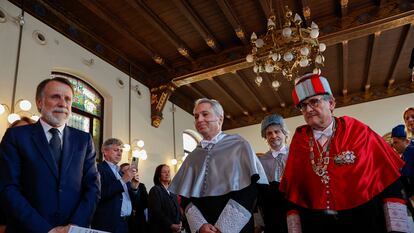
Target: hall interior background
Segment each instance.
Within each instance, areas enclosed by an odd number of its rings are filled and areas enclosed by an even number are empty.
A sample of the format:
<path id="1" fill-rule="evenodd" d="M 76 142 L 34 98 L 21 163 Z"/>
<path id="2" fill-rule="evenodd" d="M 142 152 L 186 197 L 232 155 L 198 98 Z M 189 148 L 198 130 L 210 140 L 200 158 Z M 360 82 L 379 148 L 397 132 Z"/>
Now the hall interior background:
<path id="1" fill-rule="evenodd" d="M 36 85 L 42 80 L 50 76 L 52 71 L 62 71 L 76 76 L 90 84 L 100 92 L 105 99 L 104 114 L 104 125 L 103 138 L 116 137 L 127 143 L 129 131 L 128 118 L 128 87 L 121 88 L 116 84 L 118 77 L 128 84 L 129 76 L 122 72 L 33 17 L 29 14 L 25 14 L 25 25 L 23 30 L 19 72 L 17 83 L 16 99 L 29 99 L 33 105 L 31 112 L 36 112 L 34 97 Z M 150 110 L 150 94 L 148 88 L 132 79 L 132 85 L 138 84 L 142 93 L 142 97 L 138 97 L 132 93 L 131 106 L 131 139 L 141 139 L 145 141 L 145 148 L 148 154 L 148 160 L 140 161 L 139 168 L 142 182 L 146 184 L 148 189 L 153 185 L 152 178 L 157 164 L 166 163 L 173 167 L 170 163 L 174 153 L 172 125 L 171 102 L 167 103 L 163 111 L 164 118 L 159 128 L 151 127 Z M 403 122 L 401 114 L 404 109 L 409 106 L 414 106 L 414 93 L 404 95 L 336 109 L 335 116 L 348 115 L 354 117 L 366 123 L 379 134 L 382 135 L 390 131 L 393 126 Z M 19 28 L 14 22 L 8 20 L 0 25 L 0 103 L 5 103 L 10 106 L 18 41 Z M 192 115 L 176 106 L 175 119 L 175 131 L 177 154 L 179 160 L 183 155 L 182 132 L 187 129 L 195 130 Z M 225 131 L 229 133 L 239 133 L 249 141 L 257 152 L 265 152 L 267 148 L 264 140 L 260 138 L 260 124 Z M 0 0 L 0 7 L 13 16 L 19 15 L 21 10 L 6 0 Z M 297 126 L 304 124 L 303 118 L 299 116 L 286 119 L 291 135 Z M 47 45 L 40 45 L 34 41 L 32 34 L 36 30 L 43 32 L 47 40 Z M 0 138 L 8 126 L 6 113 L 0 116 Z M 94 64 L 90 66 L 85 65 L 82 60 L 94 59 Z M 128 153 L 124 152 L 122 162 L 127 162 Z"/>

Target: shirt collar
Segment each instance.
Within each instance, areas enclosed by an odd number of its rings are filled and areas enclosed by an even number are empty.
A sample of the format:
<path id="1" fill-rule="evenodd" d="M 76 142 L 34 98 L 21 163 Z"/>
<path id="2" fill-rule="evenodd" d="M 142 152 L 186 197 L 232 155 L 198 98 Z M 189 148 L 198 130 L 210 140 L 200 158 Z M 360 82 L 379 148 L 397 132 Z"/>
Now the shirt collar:
<path id="1" fill-rule="evenodd" d="M 332 137 L 333 131 L 333 127 L 334 119 L 333 119 L 329 126 L 323 130 L 321 131 L 317 130 L 313 130 L 314 137 L 318 140 L 322 135 L 325 135 L 328 139 L 331 135 Z"/>
<path id="2" fill-rule="evenodd" d="M 40 118 L 41 119 L 39 119 L 43 129 L 46 134 L 51 132 L 48 131 L 52 128 L 56 128 L 50 125 L 46 122 Z M 58 128 L 58 130 L 61 136 L 62 134 L 63 136 L 64 127 L 65 129 L 66 124 L 63 125 L 59 127 L 56 127 L 57 130 Z"/>
<path id="3" fill-rule="evenodd" d="M 272 149 L 271 148 L 272 155 L 275 159 L 278 155 L 283 154 L 287 154 L 287 149 L 286 145 L 283 145 L 281 149 L 277 151 Z"/>
<path id="4" fill-rule="evenodd" d="M 204 140 L 206 139 L 201 140 L 200 145 L 201 143 L 201 147 L 203 148 L 207 147 L 207 146 L 212 144 L 214 145 L 220 141 L 225 135 L 221 130 L 219 133 L 210 140 Z"/>
<path id="5" fill-rule="evenodd" d="M 116 171 L 119 172 L 119 167 L 115 164 L 104 159 L 105 162 L 109 165 L 111 169 Z"/>

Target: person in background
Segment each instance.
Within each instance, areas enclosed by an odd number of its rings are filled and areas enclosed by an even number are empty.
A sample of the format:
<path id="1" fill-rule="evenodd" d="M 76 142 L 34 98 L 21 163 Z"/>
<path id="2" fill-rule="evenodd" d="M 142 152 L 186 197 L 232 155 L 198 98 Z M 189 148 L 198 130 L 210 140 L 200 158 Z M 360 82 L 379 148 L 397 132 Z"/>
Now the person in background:
<path id="1" fill-rule="evenodd" d="M 366 125 L 348 116 L 334 117 L 333 112 L 336 104 L 327 79 L 317 74 L 307 74 L 300 78 L 295 84 L 292 94 L 294 103 L 301 112 L 307 124 L 297 128 L 290 145 L 289 155 L 284 174 L 281 181 L 280 189 L 291 204 L 288 210 L 287 219 L 289 232 L 409 232 L 407 208 L 401 193 L 400 171 L 404 163 L 391 147 L 376 133 Z"/>
<path id="2" fill-rule="evenodd" d="M 130 198 L 136 194 L 138 183 L 133 179 L 136 173 L 136 168 L 125 169 L 121 174 L 118 164 L 122 158 L 123 146 L 123 142 L 116 138 L 109 138 L 102 144 L 102 152 L 105 160 L 98 165 L 98 169 L 101 181 L 101 199 L 100 199 L 91 225 L 94 229 L 116 233 L 129 233 L 129 228 L 128 224 L 132 211 L 133 203 Z"/>
<path id="3" fill-rule="evenodd" d="M 167 190 L 171 181 L 170 172 L 170 168 L 167 164 L 162 164 L 156 167 L 153 179 L 154 185 L 150 190 L 148 198 L 149 221 L 151 230 L 152 233 L 166 233 L 170 232 L 175 233 L 180 232 L 183 228 L 181 220 L 180 208 L 177 199 L 177 195 Z"/>
<path id="4" fill-rule="evenodd" d="M 407 134 L 408 138 L 413 141 L 414 141 L 414 107 L 410 107 L 406 109 L 403 114 L 403 119 L 405 123 Z"/>
<path id="5" fill-rule="evenodd" d="M 14 121 L 10 126 L 10 128 L 14 127 L 27 125 L 32 124 L 36 123 L 35 122 L 35 121 L 28 117 L 24 116 L 22 117 L 21 118 L 21 119 Z"/>
<path id="6" fill-rule="evenodd" d="M 7 233 L 43 233 L 48 232 L 53 233 L 68 232 L 72 224 L 88 228 L 100 196 L 99 174 L 96 168 L 96 155 L 91 135 L 66 125 L 70 115 L 73 96 L 73 87 L 67 79 L 62 78 L 44 79 L 37 87 L 36 94 L 36 104 L 41 116 L 39 121 L 35 124 L 10 128 L 6 132 L 1 142 L 0 171 L 0 194 L 7 210 L 8 224 Z"/>
<path id="7" fill-rule="evenodd" d="M 286 144 L 289 132 L 284 121 L 283 117 L 277 114 L 273 114 L 265 117 L 261 123 L 261 135 L 266 141 L 270 148 L 263 156 L 259 156 L 259 159 L 266 173 L 269 185 L 259 185 L 259 192 L 258 205 L 263 215 L 264 225 L 264 233 L 276 233 L 280 232 L 287 233 L 286 212 L 285 210 L 286 200 L 283 193 L 279 191 L 279 187 L 288 156 L 289 149 Z"/>
<path id="8" fill-rule="evenodd" d="M 203 139 L 193 152 L 189 154 L 172 181 L 169 190 L 182 196 L 182 204 L 191 232 L 254 232 L 253 212 L 257 197 L 257 183 L 268 184 L 265 172 L 250 144 L 239 135 L 228 135 L 222 132 L 222 128 L 224 117 L 224 110 L 218 101 L 204 98 L 196 101 L 194 109 L 195 127 Z"/>
<path id="9" fill-rule="evenodd" d="M 401 170 L 401 180 L 403 184 L 404 191 L 407 201 L 407 205 L 411 212 L 412 216 L 414 216 L 414 211 L 413 207 L 414 199 L 414 143 L 410 141 L 407 137 L 406 131 L 405 130 L 405 126 L 401 124 L 393 128 L 391 132 L 392 144 L 393 148 L 400 154 L 405 163 L 404 167 Z"/>
<path id="10" fill-rule="evenodd" d="M 146 213 L 148 206 L 148 194 L 144 183 L 140 183 L 138 171 L 132 179 L 133 181 L 138 183 L 137 191 L 131 197 L 133 205 L 133 211 L 129 222 L 129 226 L 130 232 L 135 233 L 145 233 L 149 232 L 149 227 L 147 221 Z M 124 163 L 120 165 L 121 172 L 125 173 L 130 167 L 130 163 Z"/>
<path id="11" fill-rule="evenodd" d="M 24 116 L 20 119 L 15 121 L 8 127 L 10 128 L 32 124 L 33 124 L 36 122 L 30 118 Z M 6 212 L 4 208 L 1 208 L 0 211 L 0 233 L 4 233 L 6 229 L 7 219 Z"/>

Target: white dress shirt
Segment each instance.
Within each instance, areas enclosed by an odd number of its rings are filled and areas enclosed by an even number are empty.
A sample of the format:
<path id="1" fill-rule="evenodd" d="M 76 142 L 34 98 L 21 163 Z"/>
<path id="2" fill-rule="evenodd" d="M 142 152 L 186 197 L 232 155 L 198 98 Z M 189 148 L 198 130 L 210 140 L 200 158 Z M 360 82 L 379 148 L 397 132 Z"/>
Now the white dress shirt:
<path id="1" fill-rule="evenodd" d="M 122 178 L 119 173 L 119 166 L 116 165 L 110 162 L 105 160 L 106 163 L 108 164 L 116 178 L 120 181 L 123 187 L 124 191 L 122 194 L 122 203 L 120 216 L 122 217 L 126 216 L 130 216 L 132 211 L 132 205 L 131 200 L 129 196 L 128 188 L 126 184 L 122 179 Z"/>
<path id="2" fill-rule="evenodd" d="M 219 133 L 210 140 L 204 140 L 206 139 L 201 140 L 200 144 L 203 149 L 211 150 L 212 147 L 216 144 L 222 139 L 223 139 L 225 135 L 221 130 Z"/>
<path id="3" fill-rule="evenodd" d="M 52 128 L 55 128 L 44 121 L 41 118 L 39 119 L 45 134 L 48 142 L 49 143 L 52 137 L 52 133 L 48 131 Z M 61 146 L 63 146 L 63 135 L 64 129 L 66 125 L 65 124 L 61 126 L 56 128 L 57 129 L 58 129 L 60 141 L 61 141 Z"/>
<path id="4" fill-rule="evenodd" d="M 329 126 L 323 130 L 321 131 L 317 130 L 313 130 L 314 138 L 323 146 L 325 144 L 329 137 L 331 137 L 333 133 L 333 129 L 334 119 L 333 119 Z"/>

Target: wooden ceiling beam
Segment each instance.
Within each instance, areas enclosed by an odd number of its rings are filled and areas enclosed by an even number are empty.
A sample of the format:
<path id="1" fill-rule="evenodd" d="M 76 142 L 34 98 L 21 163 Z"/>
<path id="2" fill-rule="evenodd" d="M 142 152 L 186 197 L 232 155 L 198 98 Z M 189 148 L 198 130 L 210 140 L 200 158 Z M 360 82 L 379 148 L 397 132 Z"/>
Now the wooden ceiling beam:
<path id="1" fill-rule="evenodd" d="M 197 14 L 186 0 L 173 0 L 174 3 L 183 15 L 186 17 L 196 30 L 203 38 L 208 46 L 212 49 L 217 53 L 221 52 L 220 51 L 220 47 L 216 39 L 202 20 Z"/>
<path id="2" fill-rule="evenodd" d="M 382 18 L 375 21 L 343 29 L 338 24 L 332 28 L 338 28 L 338 30 L 326 35 L 322 35 L 319 39 L 319 41 L 324 43 L 328 46 L 340 43 L 343 41 L 348 41 L 375 33 L 375 32 L 388 30 L 400 27 L 404 25 L 414 23 L 414 10 L 410 10 L 403 13 L 393 15 L 389 17 Z M 223 64 L 193 73 L 186 74 L 181 76 L 175 77 L 172 81 L 178 86 L 185 85 L 189 83 L 200 81 L 208 78 L 247 68 L 252 66 L 252 63 L 247 63 L 243 57 L 242 59 L 238 59 L 228 63 Z M 379 16 L 386 15 L 389 9 L 384 10 L 380 8 L 377 13 Z M 353 12 L 347 18 L 351 19 L 358 16 Z"/>
<path id="3" fill-rule="evenodd" d="M 56 17 L 63 22 L 69 25 L 73 25 L 89 37 L 94 39 L 100 44 L 104 45 L 107 49 L 111 50 L 120 57 L 121 57 L 133 67 L 134 67 L 141 72 L 147 76 L 148 76 L 148 71 L 142 66 L 130 60 L 126 54 L 124 54 L 112 46 L 108 45 L 105 41 L 101 36 L 91 32 L 75 17 L 68 12 L 62 13 L 56 9 L 56 7 L 52 5 L 48 2 L 44 0 L 38 0 L 36 1 L 49 11 Z M 92 53 L 96 53 L 96 51 L 92 51 L 86 47 L 83 47 L 87 49 Z M 76 41 L 76 39 L 71 37 L 66 34 L 72 40 Z M 59 28 L 54 27 L 55 30 L 59 31 Z M 29 9 L 24 9 L 27 11 Z M 143 79 L 139 81 L 144 81 Z M 107 62 L 111 63 L 110 61 Z M 34 15 L 36 14 L 31 14 Z"/>
<path id="4" fill-rule="evenodd" d="M 402 51 L 405 51 L 411 49 L 412 43 L 413 42 L 408 40 L 409 36 L 413 33 L 414 29 L 414 22 L 411 24 L 406 26 L 409 28 L 406 31 L 404 36 L 402 36 L 404 39 L 400 41 L 400 42 L 396 50 L 396 52 L 394 58 L 392 62 L 392 69 L 388 77 L 388 88 L 392 88 L 393 85 L 395 81 L 397 73 L 397 68 L 400 64 L 402 61 L 401 56 L 402 58 Z"/>
<path id="5" fill-rule="evenodd" d="M 339 3 L 341 11 L 341 17 L 343 17 L 347 16 L 348 12 L 348 0 L 337 0 L 338 4 Z"/>
<path id="6" fill-rule="evenodd" d="M 236 35 L 245 45 L 249 43 L 249 41 L 247 40 L 245 31 L 239 20 L 236 15 L 232 9 L 228 0 L 216 0 L 217 3 L 223 13 L 232 26 L 234 31 L 235 31 Z"/>
<path id="7" fill-rule="evenodd" d="M 272 14 L 271 9 L 269 5 L 269 1 L 267 0 L 259 0 L 260 5 L 263 12 L 266 18 L 266 23 L 267 21 L 267 20 L 271 15 Z"/>
<path id="8" fill-rule="evenodd" d="M 234 99 L 235 93 L 223 83 L 223 81 L 218 78 L 214 79 L 214 78 L 209 82 L 212 83 L 215 87 L 217 89 L 224 94 L 223 95 L 227 97 L 244 115 L 250 115 L 249 111 L 248 113 L 248 108 L 244 104 L 240 103 Z"/>
<path id="9" fill-rule="evenodd" d="M 181 108 L 191 114 L 194 106 L 194 100 L 183 92 L 177 91 L 177 90 L 173 92 L 169 99 L 169 100 Z"/>
<path id="10" fill-rule="evenodd" d="M 378 7 L 379 5 L 380 7 L 384 5 L 385 4 L 387 0 L 377 0 Z"/>
<path id="11" fill-rule="evenodd" d="M 378 31 L 383 31 L 393 29 L 414 22 L 414 10 L 410 10 L 403 13 L 393 15 L 389 17 L 378 19 L 374 21 L 368 23 L 364 23 L 341 30 L 324 35 L 319 38 L 319 41 L 324 42 L 327 46 L 339 43 L 345 40 L 350 40 L 366 36 L 373 34 Z M 382 8 L 378 10 L 378 15 L 387 14 L 389 10 L 383 10 Z M 359 15 L 349 14 L 347 18 L 352 19 L 357 18 Z M 340 27 L 343 23 L 339 23 L 341 24 L 335 25 L 335 27 Z"/>
<path id="12" fill-rule="evenodd" d="M 301 0 L 301 6 L 303 15 L 305 19 L 306 24 L 309 28 L 311 25 L 311 21 L 312 23 L 311 16 L 311 11 L 309 1 L 311 0 Z"/>
<path id="13" fill-rule="evenodd" d="M 369 92 L 371 85 L 371 84 L 373 69 L 375 69 L 373 63 L 378 57 L 378 53 L 379 39 L 381 34 L 382 33 L 378 31 L 372 35 L 372 39 L 371 46 L 369 49 L 367 59 L 367 63 L 366 61 L 367 67 L 367 72 L 365 86 L 364 85 L 365 92 Z"/>
<path id="14" fill-rule="evenodd" d="M 141 13 L 142 16 L 153 26 L 160 32 L 161 32 L 168 41 L 174 45 L 179 53 L 190 61 L 195 61 L 191 54 L 192 53 L 186 44 L 168 27 L 168 25 L 163 22 L 152 10 L 143 0 L 127 0 L 128 3 L 136 10 Z"/>
<path id="15" fill-rule="evenodd" d="M 198 95 L 199 95 L 200 98 L 207 98 L 211 99 L 212 98 L 209 94 L 205 92 L 200 88 L 198 88 L 197 84 L 193 84 L 195 83 L 191 84 L 186 85 L 191 89 Z"/>
<path id="16" fill-rule="evenodd" d="M 347 96 L 348 92 L 348 88 L 349 72 L 349 50 L 348 41 L 344 41 L 341 43 L 342 57 L 342 92 L 343 96 Z"/>
<path id="17" fill-rule="evenodd" d="M 267 112 L 268 108 L 266 105 L 264 100 L 261 95 L 252 84 L 251 82 L 247 81 L 248 77 L 246 75 L 239 71 L 232 74 L 237 78 L 237 79 L 243 81 L 240 83 L 242 83 L 249 92 L 249 93 L 260 107 L 263 112 Z"/>
<path id="18" fill-rule="evenodd" d="M 136 36 L 131 33 L 125 26 L 120 23 L 121 21 L 117 18 L 110 12 L 102 7 L 101 5 L 96 2 L 94 2 L 87 0 L 76 0 L 89 10 L 96 15 L 107 24 L 118 31 L 122 36 L 129 39 L 135 43 L 149 56 L 158 64 L 170 69 L 166 62 L 164 58 L 156 52 L 148 45 L 138 40 Z"/>

